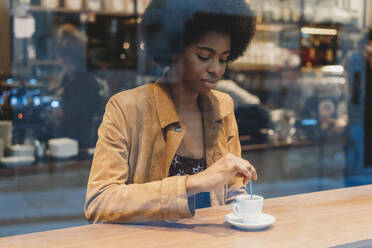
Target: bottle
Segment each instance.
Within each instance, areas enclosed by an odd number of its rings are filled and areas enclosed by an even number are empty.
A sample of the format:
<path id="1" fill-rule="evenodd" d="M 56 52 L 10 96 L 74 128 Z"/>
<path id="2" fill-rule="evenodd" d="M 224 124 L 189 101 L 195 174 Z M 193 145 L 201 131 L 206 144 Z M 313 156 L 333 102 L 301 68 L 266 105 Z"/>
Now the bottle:
<path id="1" fill-rule="evenodd" d="M 299 21 L 301 17 L 301 11 L 299 1 L 292 1 L 291 4 L 291 8 L 290 6 L 291 12 L 291 21 L 294 23 L 300 22 Z"/>
<path id="2" fill-rule="evenodd" d="M 89 10 L 96 11 L 100 11 L 102 8 L 102 1 L 100 0 L 87 0 L 87 7 Z"/>
<path id="3" fill-rule="evenodd" d="M 291 20 L 291 6 L 290 6 L 288 1 L 286 1 L 282 3 L 283 19 L 284 22 L 289 23 Z"/>
<path id="4" fill-rule="evenodd" d="M 39 140 L 35 140 L 34 144 L 35 148 L 35 153 L 36 157 L 40 158 L 44 157 L 45 153 L 45 143 L 41 143 Z"/>
<path id="5" fill-rule="evenodd" d="M 42 0 L 41 2 L 41 6 L 44 8 L 51 9 L 55 9 L 59 7 L 60 7 L 59 4 L 59 0 Z"/>
<path id="6" fill-rule="evenodd" d="M 82 8 L 82 0 L 66 0 L 65 3 L 65 7 L 69 9 L 76 10 L 81 10 Z"/>

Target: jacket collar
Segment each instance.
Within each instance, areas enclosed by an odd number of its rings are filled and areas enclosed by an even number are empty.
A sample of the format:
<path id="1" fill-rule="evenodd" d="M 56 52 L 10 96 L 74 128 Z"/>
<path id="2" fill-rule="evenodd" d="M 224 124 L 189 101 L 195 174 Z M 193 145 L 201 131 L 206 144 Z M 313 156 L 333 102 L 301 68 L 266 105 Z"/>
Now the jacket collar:
<path id="1" fill-rule="evenodd" d="M 153 96 L 155 101 L 155 105 L 158 113 L 161 128 L 164 128 L 171 124 L 180 122 L 175 106 L 170 94 L 170 88 L 169 83 L 166 83 L 164 79 L 160 77 L 160 79 L 153 83 Z M 201 104 L 203 115 L 206 120 L 214 122 L 222 120 L 222 119 L 232 112 L 232 107 L 225 104 L 221 104 L 218 99 L 214 90 L 212 90 L 206 94 L 200 95 L 201 99 Z"/>

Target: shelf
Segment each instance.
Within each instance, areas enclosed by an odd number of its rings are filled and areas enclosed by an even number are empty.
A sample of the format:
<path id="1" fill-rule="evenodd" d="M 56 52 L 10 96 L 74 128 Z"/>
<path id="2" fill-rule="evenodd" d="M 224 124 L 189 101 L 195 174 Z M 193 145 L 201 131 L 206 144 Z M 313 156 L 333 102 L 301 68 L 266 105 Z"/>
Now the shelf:
<path id="1" fill-rule="evenodd" d="M 58 161 L 56 158 L 55 161 L 41 162 L 37 162 L 33 165 L 26 165 L 14 167 L 0 167 L 0 178 L 14 177 L 17 176 L 17 177 L 25 175 L 43 174 L 47 173 L 49 174 L 68 171 L 74 171 L 78 170 L 89 169 L 91 165 L 91 159 L 86 159 L 82 160 L 74 158 L 76 159 L 66 159 L 66 161 Z"/>
<path id="2" fill-rule="evenodd" d="M 66 8 L 59 8 L 51 9 L 38 6 L 30 6 L 28 11 L 35 12 L 46 12 L 57 13 L 76 14 L 85 14 L 102 15 L 111 16 L 130 17 L 136 18 L 139 16 L 134 13 L 135 12 L 131 13 L 116 12 L 106 11 L 96 11 L 84 9 L 79 10 L 75 10 Z"/>
<path id="3" fill-rule="evenodd" d="M 256 31 L 273 32 L 279 32 L 283 30 L 284 29 L 299 27 L 299 23 L 262 23 L 256 25 Z"/>
<path id="4" fill-rule="evenodd" d="M 290 143 L 286 142 L 274 144 L 270 143 L 258 144 L 243 145 L 241 146 L 242 152 L 247 152 L 245 153 L 256 151 L 262 151 L 285 149 L 294 149 L 299 148 L 316 146 L 321 148 L 324 149 L 329 146 L 332 145 L 342 144 L 345 143 L 345 137 L 338 137 L 330 138 L 332 137 L 328 138 L 325 138 L 313 139 L 297 141 Z"/>
<path id="5" fill-rule="evenodd" d="M 230 64 L 228 68 L 232 70 L 243 71 L 276 71 L 286 69 L 297 69 L 297 67 L 290 67 L 277 65 L 261 64 L 255 64 L 240 62 L 232 62 L 234 63 Z"/>
<path id="6" fill-rule="evenodd" d="M 60 62 L 56 60 L 29 60 L 29 65 L 34 66 L 57 66 L 61 67 L 63 66 L 62 62 Z"/>
<path id="7" fill-rule="evenodd" d="M 302 66 L 301 68 L 301 72 L 306 73 L 306 72 L 311 73 L 329 73 L 342 75 L 344 72 L 344 68 L 342 65 L 338 64 L 333 64 L 335 65 L 326 65 L 320 66 L 308 67 Z"/>

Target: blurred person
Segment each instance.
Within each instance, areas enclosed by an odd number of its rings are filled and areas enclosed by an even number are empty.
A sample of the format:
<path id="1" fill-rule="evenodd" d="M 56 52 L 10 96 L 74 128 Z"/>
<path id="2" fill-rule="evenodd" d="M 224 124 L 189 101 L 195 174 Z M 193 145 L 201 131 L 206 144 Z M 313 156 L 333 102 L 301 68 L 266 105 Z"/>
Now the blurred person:
<path id="1" fill-rule="evenodd" d="M 245 144 L 252 144 L 267 143 L 269 142 L 269 138 L 268 134 L 263 132 L 263 130 L 268 130 L 273 128 L 269 115 L 269 111 L 262 105 L 260 99 L 256 96 L 252 94 L 232 80 L 223 79 L 219 81 L 215 89 L 219 91 L 224 92 L 228 94 L 232 97 L 234 103 L 234 107 L 235 117 L 238 124 L 238 130 L 240 136 L 245 136 Z"/>
<path id="2" fill-rule="evenodd" d="M 242 158 L 237 124 L 235 119 L 233 99 L 228 95 L 214 90 L 217 83 L 223 76 L 228 62 L 234 60 L 243 54 L 251 40 L 255 29 L 255 18 L 244 0 L 187 0 L 152 0 L 145 12 L 141 25 L 147 52 L 156 63 L 169 68 L 165 74 L 155 82 L 133 89 L 121 92 L 111 97 L 106 107 L 104 117 L 98 132 L 98 138 L 88 183 L 85 207 L 85 215 L 92 223 L 101 222 L 121 223 L 126 222 L 173 221 L 193 216 L 195 208 L 202 208 L 230 203 L 236 195 L 246 193 L 245 186 L 251 179 L 258 180 L 254 166 Z"/>
<path id="3" fill-rule="evenodd" d="M 369 100 L 368 98 L 369 84 L 368 76 L 369 72 L 368 57 L 368 45 L 366 49 L 367 38 L 364 32 L 360 32 L 360 35 L 354 37 L 351 48 L 347 53 L 344 60 L 345 73 L 347 81 L 348 91 L 348 100 L 347 105 L 348 121 L 346 126 L 344 132 L 346 138 L 345 143 L 345 153 L 346 159 L 344 171 L 345 181 L 345 185 L 350 185 L 350 179 L 358 172 L 362 170 L 365 165 L 366 155 L 368 156 L 365 145 L 368 138 L 368 121 L 370 117 L 368 104 Z"/>
<path id="4" fill-rule="evenodd" d="M 370 30 L 369 33 L 369 37 L 366 48 L 366 56 L 368 60 L 369 68 L 370 70 L 372 67 L 372 30 Z"/>
<path id="5" fill-rule="evenodd" d="M 232 80 L 228 80 L 224 79 L 226 80 L 220 80 L 217 85 L 215 89 L 229 94 L 233 99 L 235 108 L 242 106 L 246 106 L 257 105 L 261 104 L 261 103 L 260 99 L 256 96 L 252 94 L 247 90 L 240 86 L 235 82 Z"/>
<path id="6" fill-rule="evenodd" d="M 97 137 L 98 120 L 103 114 L 106 94 L 102 94 L 102 87 L 98 78 L 94 75 L 86 70 L 86 64 L 85 49 L 86 41 L 84 36 L 82 36 L 77 27 L 68 23 L 63 25 L 58 29 L 57 36 L 58 40 L 57 45 L 57 52 L 58 58 L 62 61 L 63 71 L 61 86 L 62 91 L 61 96 L 61 109 L 60 116 L 62 120 L 62 131 L 61 135 L 67 137 L 78 140 L 79 148 L 87 148 L 94 147 Z"/>

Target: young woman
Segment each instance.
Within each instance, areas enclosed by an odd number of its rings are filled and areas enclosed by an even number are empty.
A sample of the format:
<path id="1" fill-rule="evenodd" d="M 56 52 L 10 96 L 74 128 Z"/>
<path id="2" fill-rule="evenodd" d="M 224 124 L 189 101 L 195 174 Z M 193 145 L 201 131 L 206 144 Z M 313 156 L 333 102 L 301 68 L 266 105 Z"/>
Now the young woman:
<path id="1" fill-rule="evenodd" d="M 241 152 L 232 98 L 226 94 L 213 90 L 216 84 L 222 77 L 226 69 L 227 63 L 242 55 L 252 38 L 255 27 L 254 17 L 244 0 L 153 0 L 144 14 L 141 27 L 145 38 L 145 49 L 157 64 L 170 67 L 166 74 L 157 81 L 137 88 L 119 93 L 112 97 L 107 105 L 103 121 L 98 132 L 99 138 L 97 143 L 89 180 L 85 208 L 86 217 L 93 222 L 145 222 L 158 220 L 173 221 L 192 216 L 195 208 L 221 205 L 231 202 L 237 194 L 245 193 L 244 187 L 250 179 L 258 180 L 255 168 L 247 161 L 240 158 Z"/>

